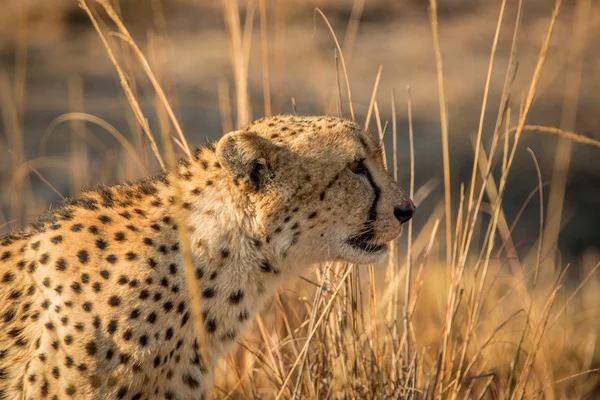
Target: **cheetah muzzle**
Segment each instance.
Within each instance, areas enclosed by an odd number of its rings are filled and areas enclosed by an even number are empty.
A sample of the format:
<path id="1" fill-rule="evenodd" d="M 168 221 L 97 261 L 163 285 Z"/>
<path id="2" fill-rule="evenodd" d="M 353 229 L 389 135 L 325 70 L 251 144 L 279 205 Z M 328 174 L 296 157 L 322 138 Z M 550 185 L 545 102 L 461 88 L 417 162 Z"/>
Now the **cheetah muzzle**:
<path id="1" fill-rule="evenodd" d="M 381 262 L 388 252 L 389 243 L 400 235 L 403 224 L 412 218 L 416 207 L 385 170 L 378 139 L 353 122 L 333 117 L 274 116 L 258 120 L 193 153 L 193 157 L 180 160 L 176 170 L 183 190 L 184 226 L 178 226 L 173 215 L 173 177 L 161 175 L 136 182 L 89 190 L 29 224 L 25 229 L 0 237 L 0 399 L 32 398 L 121 399 L 204 399 L 214 383 L 212 365 L 232 346 L 281 284 L 315 263 L 338 261 L 366 264 Z M 201 295 L 207 348 L 200 349 L 193 327 L 179 241 L 180 234 L 187 234 L 191 242 L 196 284 Z M 203 349 L 210 359 L 202 359 Z"/>

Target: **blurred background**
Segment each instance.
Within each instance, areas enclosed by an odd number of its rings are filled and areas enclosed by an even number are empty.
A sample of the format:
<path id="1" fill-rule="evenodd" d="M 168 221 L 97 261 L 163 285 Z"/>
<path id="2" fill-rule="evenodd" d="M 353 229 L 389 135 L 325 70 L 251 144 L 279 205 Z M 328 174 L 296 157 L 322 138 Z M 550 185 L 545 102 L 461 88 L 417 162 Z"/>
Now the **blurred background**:
<path id="1" fill-rule="evenodd" d="M 323 390 L 345 390 L 345 398 L 370 398 L 364 393 L 388 393 L 388 399 L 412 395 L 423 388 L 439 391 L 458 382 L 455 398 L 477 388 L 494 398 L 512 398 L 516 388 L 552 399 L 591 396 L 598 382 L 600 320 L 598 267 L 600 252 L 600 3 L 592 0 L 565 1 L 555 25 L 527 124 L 562 129 L 590 139 L 586 145 L 540 129 L 523 132 L 506 185 L 498 230 L 486 273 L 478 274 L 488 241 L 486 235 L 506 152 L 514 140 L 514 130 L 524 106 L 555 3 L 551 0 L 525 0 L 519 14 L 519 0 L 496 1 L 439 0 L 437 12 L 448 125 L 449 168 L 444 166 L 438 79 L 428 0 L 110 0 L 145 57 L 168 100 L 190 146 L 200 146 L 254 118 L 277 113 L 352 115 L 342 63 L 328 26 L 315 7 L 324 13 L 342 48 L 357 122 L 365 122 L 375 85 L 377 89 L 369 127 L 374 133 L 384 129 L 388 166 L 407 190 L 410 183 L 409 120 L 414 130 L 414 198 L 417 205 L 412 253 L 407 251 L 407 234 L 399 240 L 400 253 L 384 269 L 357 270 L 339 281 L 347 266 L 306 272 L 319 285 L 345 285 L 330 314 L 318 294 L 333 301 L 332 292 L 315 290 L 314 283 L 297 280 L 280 292 L 259 323 L 243 341 L 245 348 L 266 350 L 279 361 L 266 369 L 265 358 L 240 350 L 223 364 L 218 393 L 238 394 L 279 392 L 285 375 L 293 376 L 297 352 L 295 335 L 304 338 L 316 317 L 326 314 L 332 318 L 318 327 L 306 369 L 328 377 L 302 386 L 306 398 Z M 107 51 L 88 15 L 75 0 L 2 0 L 0 15 L 0 235 L 20 227 L 61 200 L 97 183 L 113 184 L 160 171 L 149 140 L 135 117 Z M 160 132 L 178 135 L 137 57 L 102 6 L 89 0 L 90 9 L 143 113 L 162 153 Z M 474 162 L 474 149 L 483 109 L 482 145 L 489 152 L 499 114 L 504 117 L 493 165 L 494 183 L 487 183 L 476 224 L 468 225 L 461 197 L 469 192 Z M 473 233 L 473 242 L 463 248 L 454 234 L 454 263 L 446 259 L 444 172 L 450 177 L 452 231 Z M 356 385 L 348 390 L 347 376 L 338 371 L 339 362 L 369 365 L 356 373 Z M 500 11 L 504 11 L 486 97 L 486 79 Z M 402 324 L 402 298 L 415 317 Z M 538 160 L 544 202 L 540 210 L 538 170 L 528 147 Z M 383 389 L 370 371 L 384 365 Z M 403 283 L 411 264 L 418 268 L 409 279 L 414 295 Z M 470 366 L 457 368 L 457 355 L 464 350 Z M 501 97 L 506 80 L 511 93 L 505 109 Z M 510 73 L 511 46 L 516 43 L 514 74 Z M 474 186 L 479 194 L 483 174 L 478 170 Z M 416 343 L 414 354 L 400 344 L 412 342 Z M 358 312 L 348 304 L 371 304 Z M 466 273 L 458 272 L 463 250 Z M 475 167 L 485 169 L 488 153 Z M 354 326 L 354 336 L 347 336 L 347 326 Z M 385 317 L 376 306 L 389 307 Z M 367 295 L 356 291 L 358 281 Z M 537 252 L 542 229 L 543 244 Z"/>
<path id="2" fill-rule="evenodd" d="M 93 124 L 58 124 L 43 142 L 42 135 L 56 117 L 75 110 L 103 118 L 137 145 L 143 144 L 113 67 L 87 15 L 74 0 L 4 0 L 0 17 L 0 217 L 1 230 L 21 226 L 26 217 L 44 210 L 59 197 L 31 171 L 20 171 L 28 177 L 21 182 L 12 173 L 23 160 L 32 160 L 59 192 L 67 196 L 95 182 L 113 183 L 140 174 L 122 164 L 127 154 L 112 136 Z M 434 54 L 426 1 L 414 0 L 310 0 L 267 0 L 265 4 L 269 78 L 272 113 L 293 113 L 292 97 L 298 114 L 337 113 L 335 44 L 321 17 L 315 17 L 314 7 L 319 7 L 328 18 L 344 50 L 357 120 L 364 121 L 379 66 L 383 66 L 377 99 L 382 122 L 391 121 L 391 91 L 395 91 L 398 134 L 399 181 L 408 186 L 407 84 L 411 89 L 415 137 L 416 189 L 427 183 L 432 191 L 419 206 L 420 215 L 430 214 L 443 194 L 442 154 L 438 93 Z M 226 99 L 235 100 L 231 41 L 220 2 L 183 0 L 121 0 L 117 6 L 129 30 L 149 59 L 174 108 L 189 143 L 198 146 L 236 125 L 235 105 L 231 103 L 232 117 L 222 115 L 218 105 Z M 500 1 L 440 0 L 438 12 L 449 125 L 452 187 L 457 200 L 459 184 L 469 180 L 491 46 L 500 7 Z M 600 86 L 600 3 L 591 2 L 588 10 L 577 14 L 574 0 L 565 3 L 556 27 L 528 124 L 555 126 L 600 139 L 598 110 Z M 540 162 L 543 181 L 548 184 L 555 173 L 566 175 L 559 247 L 566 262 L 575 262 L 586 252 L 598 247 L 600 236 L 600 149 L 566 142 L 545 133 L 526 133 L 516 156 L 516 168 L 510 175 L 505 201 L 507 218 L 511 222 L 532 190 L 537 186 L 537 175 L 525 147 L 531 147 Z M 510 103 L 514 123 L 532 76 L 539 49 L 551 15 L 553 1 L 531 0 L 525 2 L 517 55 L 518 67 Z M 254 23 L 248 44 L 248 85 L 252 118 L 265 115 L 263 69 L 258 2 L 239 2 L 240 21 Z M 484 142 L 487 148 L 496 119 L 510 51 L 518 1 L 508 1 L 495 59 L 484 127 Z M 136 93 L 153 130 L 161 129 L 154 92 L 128 51 L 122 57 L 136 88 Z M 533 200 L 525 209 L 513 237 L 517 244 L 535 241 L 538 235 L 539 203 Z M 581 83 L 574 94 L 569 73 L 579 77 Z M 342 87 L 344 116 L 349 114 L 346 92 Z M 152 155 L 144 157 L 151 170 L 157 170 Z M 569 146 L 557 160 L 558 147 Z M 73 142 L 74 129 L 84 136 Z M 576 31 L 582 25 L 588 26 L 583 33 Z M 113 36 L 113 44 L 124 46 Z M 69 154 L 70 161 L 58 159 Z"/>

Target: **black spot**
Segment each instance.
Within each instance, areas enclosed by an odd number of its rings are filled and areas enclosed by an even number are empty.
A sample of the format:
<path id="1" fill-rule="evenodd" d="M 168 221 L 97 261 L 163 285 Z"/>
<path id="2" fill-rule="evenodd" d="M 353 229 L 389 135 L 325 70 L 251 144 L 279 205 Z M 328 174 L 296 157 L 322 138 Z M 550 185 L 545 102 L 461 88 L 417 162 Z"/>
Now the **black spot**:
<path id="1" fill-rule="evenodd" d="M 111 222 L 112 221 L 110 217 L 103 215 L 99 217 L 98 216 L 99 221 L 103 223 L 103 224 L 107 224 Z"/>
<path id="2" fill-rule="evenodd" d="M 132 319 L 137 319 L 140 315 L 141 313 L 139 309 L 133 309 L 130 313 L 129 318 Z"/>
<path id="3" fill-rule="evenodd" d="M 158 264 L 153 258 L 149 258 L 148 261 L 147 260 L 149 266 L 153 269 L 157 267 L 158 265 Z"/>
<path id="4" fill-rule="evenodd" d="M 128 364 L 128 363 L 130 359 L 130 355 L 126 353 L 122 353 L 121 355 L 120 353 L 120 364 L 124 365 Z"/>
<path id="5" fill-rule="evenodd" d="M 110 321 L 107 327 L 107 332 L 112 335 L 113 334 L 117 331 L 118 327 L 118 321 L 114 319 Z"/>
<path id="6" fill-rule="evenodd" d="M 5 312 L 3 318 L 4 318 L 4 322 L 7 323 L 13 320 L 14 317 L 16 313 L 17 312 L 13 309 L 9 309 L 9 310 Z"/>
<path id="7" fill-rule="evenodd" d="M 50 258 L 48 253 L 45 253 L 41 255 L 40 260 L 39 260 L 42 265 L 46 265 L 48 263 L 49 259 Z"/>
<path id="8" fill-rule="evenodd" d="M 207 287 L 209 288 L 204 289 L 203 293 L 203 297 L 206 299 L 214 297 L 215 293 L 215 289 L 211 287 Z"/>
<path id="9" fill-rule="evenodd" d="M 107 351 L 105 356 L 107 360 L 111 360 L 113 358 L 114 354 L 114 350 L 111 348 L 110 347 Z"/>
<path id="10" fill-rule="evenodd" d="M 59 379 L 60 377 L 60 369 L 58 367 L 54 367 L 52 370 L 52 374 L 55 379 Z"/>
<path id="11" fill-rule="evenodd" d="M 101 270 L 100 272 L 100 276 L 105 279 L 109 279 L 110 276 L 110 272 L 106 270 Z"/>
<path id="12" fill-rule="evenodd" d="M 87 312 L 91 312 L 93 307 L 91 302 L 84 302 L 82 306 L 83 310 Z"/>
<path id="13" fill-rule="evenodd" d="M 99 293 L 101 291 L 102 287 L 101 283 L 99 282 L 94 282 L 94 285 L 93 283 L 92 287 L 95 293 Z"/>
<path id="14" fill-rule="evenodd" d="M 77 254 L 77 256 L 79 260 L 82 264 L 86 264 L 87 263 L 89 259 L 89 255 L 87 251 L 85 250 L 79 250 Z"/>
<path id="15" fill-rule="evenodd" d="M 181 323 L 181 327 L 182 327 L 186 324 L 189 319 L 190 315 L 189 312 L 187 312 L 183 315 Z"/>
<path id="16" fill-rule="evenodd" d="M 67 267 L 67 264 L 65 259 L 61 257 L 56 262 L 56 269 L 59 271 L 65 271 Z"/>
<path id="17" fill-rule="evenodd" d="M 108 255 L 105 259 L 108 263 L 113 264 L 115 264 L 117 262 L 117 258 L 116 256 L 111 254 L 112 255 Z"/>
<path id="18" fill-rule="evenodd" d="M 176 275 L 177 271 L 177 267 L 176 264 L 173 263 L 169 265 L 169 270 L 172 275 Z"/>
<path id="19" fill-rule="evenodd" d="M 160 225 L 159 225 L 155 223 L 155 224 L 150 225 L 150 228 L 157 232 L 161 230 L 161 229 Z"/>
<path id="20" fill-rule="evenodd" d="M 123 285 L 127 284 L 129 282 L 129 278 L 127 276 L 123 275 L 122 275 L 119 277 L 118 284 Z"/>
<path id="21" fill-rule="evenodd" d="M 96 247 L 101 250 L 104 250 L 108 245 L 106 241 L 102 239 L 97 239 L 96 242 Z"/>
<path id="22" fill-rule="evenodd" d="M 13 273 L 9 272 L 8 272 L 4 274 L 2 280 L 3 283 L 9 283 L 13 281 L 15 277 Z"/>
<path id="23" fill-rule="evenodd" d="M 145 289 L 144 289 L 140 292 L 139 299 L 144 300 L 148 298 L 149 296 L 149 291 Z"/>
<path id="24" fill-rule="evenodd" d="M 230 330 L 228 331 L 220 337 L 220 340 L 223 341 L 230 341 L 235 339 L 236 335 L 236 331 L 234 330 Z"/>
<path id="25" fill-rule="evenodd" d="M 263 272 L 268 273 L 272 271 L 272 267 L 270 265 L 267 261 L 264 261 L 259 264 L 259 267 Z"/>
<path id="26" fill-rule="evenodd" d="M 82 273 L 81 278 L 82 283 L 86 284 L 89 283 L 89 278 L 90 280 L 89 274 L 85 273 Z"/>
<path id="27" fill-rule="evenodd" d="M 120 387 L 118 392 L 117 393 L 117 399 L 123 399 L 127 393 L 128 389 L 125 387 Z"/>
<path id="28" fill-rule="evenodd" d="M 215 332 L 217 328 L 217 324 L 215 319 L 213 318 L 206 320 L 205 326 L 206 325 L 207 332 L 212 333 L 214 333 Z"/>
<path id="29" fill-rule="evenodd" d="M 95 342 L 93 341 L 91 341 L 87 343 L 85 347 L 86 351 L 86 353 L 90 356 L 94 356 L 97 352 L 97 346 Z"/>
<path id="30" fill-rule="evenodd" d="M 109 305 L 115 307 L 120 305 L 121 304 L 121 300 L 119 296 L 114 295 L 112 296 L 111 296 L 108 302 Z"/>
<path id="31" fill-rule="evenodd" d="M 155 312 L 151 312 L 148 316 L 146 320 L 150 323 L 153 324 L 156 322 L 157 317 Z"/>
<path id="32" fill-rule="evenodd" d="M 133 334 L 131 329 L 127 329 L 124 333 L 123 335 L 123 339 L 126 341 L 128 341 L 132 338 Z"/>
<path id="33" fill-rule="evenodd" d="M 191 388 L 198 388 L 199 386 L 200 385 L 198 380 L 191 375 L 189 374 L 184 374 L 182 377 L 182 381 L 188 386 Z"/>
<path id="34" fill-rule="evenodd" d="M 137 254 L 133 252 L 129 251 L 131 252 L 126 253 L 126 256 L 127 260 L 132 261 L 137 259 Z"/>
<path id="35" fill-rule="evenodd" d="M 83 225 L 81 224 L 75 224 L 71 227 L 71 231 L 74 232 L 79 232 L 83 229 Z"/>
<path id="36" fill-rule="evenodd" d="M 147 335 L 142 335 L 139 339 L 139 343 L 140 345 L 145 347 L 147 345 L 148 339 Z"/>
<path id="37" fill-rule="evenodd" d="M 82 292 L 82 287 L 80 283 L 78 282 L 73 282 L 70 287 L 75 292 L 79 294 Z"/>
<path id="38" fill-rule="evenodd" d="M 89 232 L 95 235 L 97 235 L 99 233 L 99 229 L 94 225 L 93 225 L 88 228 L 88 230 Z"/>
<path id="39" fill-rule="evenodd" d="M 9 296 L 9 299 L 13 300 L 16 299 L 20 298 L 22 296 L 22 292 L 17 290 L 13 290 Z"/>
<path id="40" fill-rule="evenodd" d="M 34 250 L 38 250 L 40 245 L 40 241 L 37 241 L 31 244 L 31 248 Z"/>
<path id="41" fill-rule="evenodd" d="M 143 243 L 149 246 L 152 246 L 153 244 L 153 240 L 150 238 L 147 237 L 143 239 Z"/>
<path id="42" fill-rule="evenodd" d="M 168 328 L 166 331 L 165 336 L 165 340 L 169 340 L 172 339 L 173 335 L 173 328 Z"/>
<path id="43" fill-rule="evenodd" d="M 76 394 L 76 389 L 74 385 L 70 385 L 65 391 L 65 392 L 68 396 L 72 396 Z"/>
<path id="44" fill-rule="evenodd" d="M 36 261 L 33 261 L 29 263 L 28 269 L 30 273 L 33 273 L 37 269 L 37 265 Z"/>
<path id="45" fill-rule="evenodd" d="M 243 310 L 239 313 L 238 318 L 238 319 L 240 322 L 247 321 L 249 318 L 249 313 L 247 310 Z"/>
<path id="46" fill-rule="evenodd" d="M 63 239 L 64 238 L 60 235 L 56 235 L 58 236 L 55 236 L 50 239 L 52 243 L 57 244 L 62 243 Z"/>
<path id="47" fill-rule="evenodd" d="M 231 294 L 229 298 L 229 302 L 233 304 L 239 304 L 243 298 L 244 294 L 245 293 L 241 290 L 237 290 Z"/>
<path id="48" fill-rule="evenodd" d="M 203 278 L 204 274 L 203 270 L 200 268 L 196 268 L 195 271 L 196 279 L 198 279 L 198 280 Z"/>

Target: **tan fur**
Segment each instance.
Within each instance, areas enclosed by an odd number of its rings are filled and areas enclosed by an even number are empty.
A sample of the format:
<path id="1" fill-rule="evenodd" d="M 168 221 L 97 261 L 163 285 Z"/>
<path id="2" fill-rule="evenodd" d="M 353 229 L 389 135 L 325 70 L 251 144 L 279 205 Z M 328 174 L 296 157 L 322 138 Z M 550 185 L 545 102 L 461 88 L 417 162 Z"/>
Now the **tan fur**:
<path id="1" fill-rule="evenodd" d="M 172 212 L 171 186 L 165 177 L 157 177 L 143 181 L 88 191 L 21 231 L 0 238 L 0 399 L 76 398 L 81 399 L 204 399 L 206 390 L 212 387 L 213 373 L 200 358 L 196 345 L 178 241 L 179 233 Z M 204 309 L 207 344 L 211 365 L 228 350 L 283 281 L 298 274 L 311 264 L 335 260 L 369 264 L 384 259 L 388 249 L 368 250 L 398 237 L 402 227 L 393 210 L 414 206 L 384 169 L 377 140 L 352 122 L 332 117 L 267 117 L 222 138 L 217 144 L 196 151 L 192 160 L 180 161 L 179 174 L 183 185 L 187 227 L 193 247 L 193 258 Z M 347 165 L 362 158 L 370 176 L 353 173 Z M 368 238 L 364 249 L 349 244 L 349 240 L 365 231 Z"/>

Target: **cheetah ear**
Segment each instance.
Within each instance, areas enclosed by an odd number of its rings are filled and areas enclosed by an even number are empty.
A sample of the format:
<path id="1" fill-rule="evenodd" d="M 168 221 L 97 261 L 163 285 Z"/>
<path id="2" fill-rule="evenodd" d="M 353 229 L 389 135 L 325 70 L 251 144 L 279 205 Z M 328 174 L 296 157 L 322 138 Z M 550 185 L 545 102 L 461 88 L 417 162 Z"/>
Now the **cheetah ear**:
<path id="1" fill-rule="evenodd" d="M 218 159 L 221 164 L 233 179 L 234 183 L 243 185 L 253 192 L 259 192 L 272 177 L 272 171 L 269 161 L 274 152 L 274 147 L 271 142 L 253 132 L 243 131 L 235 131 L 225 135 L 217 144 L 216 153 Z"/>

